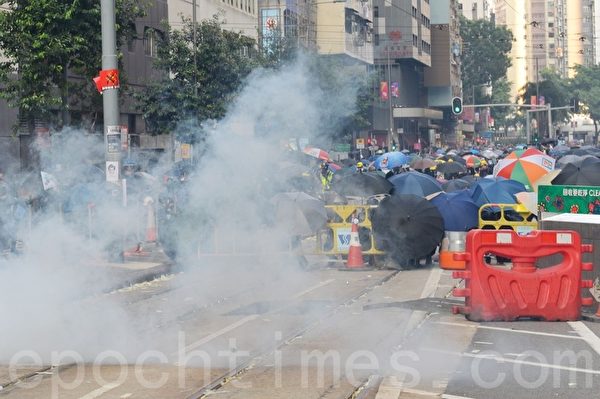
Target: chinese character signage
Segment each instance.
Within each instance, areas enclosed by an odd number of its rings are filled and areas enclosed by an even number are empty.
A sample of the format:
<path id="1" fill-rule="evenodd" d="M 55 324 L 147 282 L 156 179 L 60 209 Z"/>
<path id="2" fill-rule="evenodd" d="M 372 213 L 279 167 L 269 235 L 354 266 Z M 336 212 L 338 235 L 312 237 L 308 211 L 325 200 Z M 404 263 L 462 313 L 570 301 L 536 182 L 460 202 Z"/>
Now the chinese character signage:
<path id="1" fill-rule="evenodd" d="M 542 212 L 563 213 L 596 214 L 600 214 L 600 186 L 561 186 L 556 185 L 552 186 L 539 186 L 538 197 L 538 206 Z"/>

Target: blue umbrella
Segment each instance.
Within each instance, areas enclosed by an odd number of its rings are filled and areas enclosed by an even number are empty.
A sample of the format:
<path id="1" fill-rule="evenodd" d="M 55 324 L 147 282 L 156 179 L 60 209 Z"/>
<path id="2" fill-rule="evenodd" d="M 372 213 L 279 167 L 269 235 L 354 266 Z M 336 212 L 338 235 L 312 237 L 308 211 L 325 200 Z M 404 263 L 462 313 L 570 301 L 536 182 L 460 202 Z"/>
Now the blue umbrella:
<path id="1" fill-rule="evenodd" d="M 517 201 L 514 194 L 525 191 L 527 191 L 525 187 L 522 183 L 508 179 L 504 180 L 484 179 L 477 180 L 476 184 L 471 187 L 471 196 L 476 204 L 479 206 L 490 203 L 506 203 L 510 204 L 517 203 Z"/>
<path id="2" fill-rule="evenodd" d="M 439 182 L 435 178 L 423 173 L 411 171 L 394 175 L 388 179 L 393 185 L 392 194 L 410 194 L 424 197 L 437 192 L 443 191 Z"/>
<path id="3" fill-rule="evenodd" d="M 473 228 L 478 228 L 478 216 L 479 206 L 473 201 L 467 190 L 450 193 L 441 193 L 430 200 L 431 203 L 437 207 L 444 220 L 444 229 L 447 231 L 467 231 Z"/>
<path id="4" fill-rule="evenodd" d="M 410 163 L 410 158 L 405 154 L 401 152 L 389 152 L 380 156 L 375 160 L 374 165 L 376 169 L 392 169 L 395 167 L 402 167 L 402 166 Z"/>

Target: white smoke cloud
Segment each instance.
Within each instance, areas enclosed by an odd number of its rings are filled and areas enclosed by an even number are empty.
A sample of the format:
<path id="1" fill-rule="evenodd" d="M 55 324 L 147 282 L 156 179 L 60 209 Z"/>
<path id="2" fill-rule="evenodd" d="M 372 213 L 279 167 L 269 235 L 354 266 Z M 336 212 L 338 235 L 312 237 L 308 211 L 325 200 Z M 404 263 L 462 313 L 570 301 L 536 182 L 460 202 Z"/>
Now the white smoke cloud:
<path id="1" fill-rule="evenodd" d="M 177 317 L 184 307 L 201 306 L 226 289 L 259 286 L 281 293 L 313 278 L 295 264 L 296 257 L 270 255 L 288 250 L 290 242 L 289 221 L 276 219 L 271 198 L 276 192 L 290 190 L 282 181 L 277 164 L 291 155 L 281 146 L 292 138 L 307 138 L 312 142 L 328 143 L 336 123 L 353 114 L 358 85 L 355 71 L 335 75 L 342 83 L 334 94 L 324 90 L 313 73 L 313 59 L 302 57 L 278 70 L 256 70 L 250 77 L 225 118 L 206 131 L 208 137 L 201 143 L 203 155 L 187 185 L 189 197 L 183 217 L 173 229 L 177 233 L 178 255 L 192 285 L 175 291 L 162 304 L 161 314 L 143 312 L 112 297 L 94 296 L 109 289 L 116 283 L 108 268 L 93 265 L 106 262 L 108 253 L 114 255 L 123 248 L 123 242 L 133 243 L 143 235 L 145 221 L 143 213 L 134 211 L 135 204 L 123 210 L 117 188 L 97 181 L 103 166 L 104 144 L 75 130 L 64 131 L 54 136 L 52 149 L 42 153 L 41 162 L 43 170 L 55 176 L 61 185 L 46 203 L 26 202 L 33 194 L 22 195 L 20 199 L 29 215 L 21 221 L 18 233 L 25 242 L 25 254 L 0 262 L 0 360 L 5 361 L 20 350 L 36 350 L 45 358 L 53 350 L 74 350 L 90 359 L 98 352 L 107 349 L 121 350 L 131 356 L 165 341 L 156 325 Z M 220 250 L 226 254 L 260 252 L 258 256 L 235 256 L 220 258 L 198 257 L 199 250 L 215 250 L 215 231 L 219 231 Z M 171 162 L 169 153 L 151 173 L 161 182 L 163 172 Z M 147 195 L 157 196 L 160 185 L 148 184 Z M 58 213 L 59 205 L 68 201 L 71 207 Z M 159 234 L 169 234 L 169 230 L 159 226 Z M 169 333 L 174 333 L 174 323 L 170 323 Z M 21 181 L 23 176 L 15 176 L 14 181 Z M 236 275 L 232 270 L 247 270 Z"/>

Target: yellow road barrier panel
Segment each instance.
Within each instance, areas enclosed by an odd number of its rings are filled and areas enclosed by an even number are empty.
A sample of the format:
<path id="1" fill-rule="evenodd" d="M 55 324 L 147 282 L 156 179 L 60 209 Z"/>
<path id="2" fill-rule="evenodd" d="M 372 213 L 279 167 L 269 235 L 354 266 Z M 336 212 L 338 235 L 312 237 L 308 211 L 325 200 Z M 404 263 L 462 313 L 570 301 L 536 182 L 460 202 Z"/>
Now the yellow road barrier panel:
<path id="1" fill-rule="evenodd" d="M 358 218 L 358 232 L 363 255 L 383 255 L 385 252 L 377 248 L 375 237 L 373 231 L 371 219 L 373 210 L 378 207 L 375 205 L 326 205 L 328 220 L 326 226 L 317 233 L 317 253 L 327 255 L 347 255 L 350 247 L 350 237 L 352 226 L 352 218 Z"/>
<path id="2" fill-rule="evenodd" d="M 537 216 L 527 210 L 525 206 L 521 204 L 485 204 L 479 208 L 479 229 L 509 229 L 513 230 L 519 234 L 526 234 L 531 231 L 538 229 L 538 223 Z"/>

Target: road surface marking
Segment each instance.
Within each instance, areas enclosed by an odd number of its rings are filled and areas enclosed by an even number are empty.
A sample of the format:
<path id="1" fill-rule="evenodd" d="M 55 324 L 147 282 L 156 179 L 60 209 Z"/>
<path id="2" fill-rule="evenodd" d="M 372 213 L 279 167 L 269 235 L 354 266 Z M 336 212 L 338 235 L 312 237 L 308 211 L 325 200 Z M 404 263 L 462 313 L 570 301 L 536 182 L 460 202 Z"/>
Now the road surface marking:
<path id="1" fill-rule="evenodd" d="M 459 396 L 447 394 L 442 394 L 441 397 L 441 399 L 472 399 L 474 398 L 463 396 Z"/>
<path id="2" fill-rule="evenodd" d="M 111 383 L 97 389 L 91 392 L 80 398 L 81 399 L 94 399 L 99 397 L 105 393 L 114 389 L 122 385 L 122 383 L 116 384 L 118 383 Z"/>
<path id="3" fill-rule="evenodd" d="M 437 324 L 474 328 L 501 331 L 516 333 L 528 334 L 544 336 L 562 338 L 584 340 L 584 338 L 580 336 L 566 335 L 562 334 L 548 333 L 536 331 L 523 330 L 515 329 L 500 327 L 477 325 L 458 323 L 438 321 L 433 322 Z"/>
<path id="4" fill-rule="evenodd" d="M 256 315 L 250 315 L 231 324 L 189 345 L 184 348 L 184 351 L 188 351 L 194 349 L 207 343 L 220 336 L 241 326 L 259 317 Z M 179 352 L 174 352 L 173 356 L 179 355 Z"/>
<path id="5" fill-rule="evenodd" d="M 305 295 L 319 288 L 329 284 L 334 281 L 336 280 L 334 279 L 328 279 L 330 280 L 323 281 L 319 283 L 314 286 L 307 289 L 293 296 L 292 298 L 296 299 Z"/>
<path id="6" fill-rule="evenodd" d="M 434 296 L 439 284 L 442 273 L 442 269 L 438 268 L 431 269 L 431 271 L 422 291 L 420 298 L 426 298 Z"/>
<path id="7" fill-rule="evenodd" d="M 600 371 L 566 366 L 521 360 L 517 359 L 511 359 L 493 354 L 475 354 L 463 352 L 464 353 L 459 352 L 443 350 L 432 348 L 421 348 L 424 351 L 457 356 L 489 360 L 493 360 L 499 363 L 507 363 L 520 364 L 539 367 L 578 372 L 590 374 L 600 375 Z"/>
<path id="8" fill-rule="evenodd" d="M 409 388 L 403 388 L 401 393 L 405 393 L 422 396 L 439 397 L 440 394 L 438 393 L 421 390 Z"/>
<path id="9" fill-rule="evenodd" d="M 469 328 L 478 328 L 478 326 L 474 324 L 470 324 L 454 322 L 436 321 L 432 321 L 432 323 L 437 324 L 452 326 L 464 327 Z"/>
<path id="10" fill-rule="evenodd" d="M 479 341 L 474 341 L 475 344 L 486 345 L 494 345 L 494 343 L 493 342 Z"/>
<path id="11" fill-rule="evenodd" d="M 379 386 L 375 399 L 397 399 L 403 391 L 409 393 L 408 388 L 403 388 L 402 379 L 404 377 L 391 375 L 383 379 Z M 437 268 L 432 269 L 420 295 L 421 299 L 434 296 L 441 278 L 443 269 Z M 408 319 L 403 333 L 404 337 L 408 337 L 425 319 L 428 312 L 413 310 Z M 427 394 L 430 396 L 437 396 L 440 394 Z"/>
<path id="12" fill-rule="evenodd" d="M 575 322 L 568 322 L 569 325 L 578 333 L 580 337 L 584 340 L 593 348 L 596 353 L 600 355 L 600 338 L 581 321 L 577 321 Z"/>

